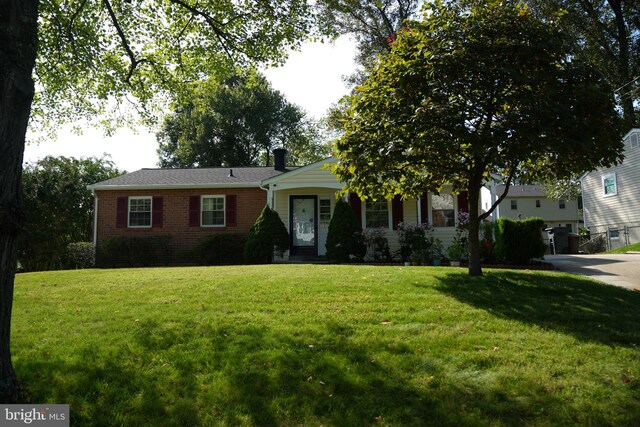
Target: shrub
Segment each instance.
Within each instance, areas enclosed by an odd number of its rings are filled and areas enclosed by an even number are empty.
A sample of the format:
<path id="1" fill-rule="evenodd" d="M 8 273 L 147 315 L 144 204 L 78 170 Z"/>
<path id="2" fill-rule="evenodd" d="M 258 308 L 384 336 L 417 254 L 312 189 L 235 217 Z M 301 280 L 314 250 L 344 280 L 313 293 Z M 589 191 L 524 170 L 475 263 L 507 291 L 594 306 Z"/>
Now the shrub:
<path id="1" fill-rule="evenodd" d="M 385 236 L 387 229 L 383 228 L 376 228 L 372 229 L 368 229 L 363 232 L 364 239 L 367 249 L 367 259 L 376 262 L 390 262 L 392 259 L 388 242 L 388 240 Z"/>
<path id="2" fill-rule="evenodd" d="M 75 242 L 77 243 L 72 243 L 67 246 L 66 255 L 66 266 L 69 268 L 81 269 L 94 267 L 95 263 L 95 245 L 91 242 Z"/>
<path id="3" fill-rule="evenodd" d="M 432 228 L 427 224 L 414 225 L 405 223 L 399 223 L 397 231 L 400 248 L 400 255 L 403 261 L 408 261 L 414 259 L 413 255 L 418 252 L 429 251 L 433 242 L 433 238 L 430 235 Z"/>
<path id="4" fill-rule="evenodd" d="M 326 255 L 329 260 L 335 262 L 349 262 L 352 256 L 358 259 L 364 258 L 366 251 L 366 247 L 363 236 L 354 213 L 348 203 L 342 199 L 338 199 L 331 220 L 329 224 L 326 245 Z"/>
<path id="5" fill-rule="evenodd" d="M 289 249 L 290 242 L 288 233 L 285 226 L 276 211 L 265 205 L 264 209 L 250 230 L 244 245 L 243 256 L 245 261 L 249 263 L 272 263 L 274 252 L 281 256 L 283 252 Z"/>
<path id="6" fill-rule="evenodd" d="M 496 228 L 496 240 L 495 249 L 498 259 L 505 262 L 519 264 L 527 264 L 531 259 L 541 257 L 545 254 L 547 247 L 543 240 L 541 232 L 544 225 L 544 220 L 540 218 L 531 218 L 519 221 L 501 218 L 497 221 Z"/>
<path id="7" fill-rule="evenodd" d="M 496 259 L 495 251 L 494 230 L 495 223 L 491 222 L 483 222 L 481 225 L 481 235 L 482 237 L 480 243 L 480 255 L 483 262 L 488 263 L 494 263 Z"/>
<path id="8" fill-rule="evenodd" d="M 587 240 L 582 246 L 582 250 L 590 254 L 598 253 L 603 252 L 607 250 L 607 241 L 605 236 L 606 232 L 605 234 L 600 234 L 590 240 Z"/>
<path id="9" fill-rule="evenodd" d="M 247 235 L 238 233 L 217 233 L 201 238 L 192 252 L 193 257 L 201 264 L 208 265 L 226 265 L 241 264 L 243 260 L 243 251 L 245 243 L 247 239 Z"/>
<path id="10" fill-rule="evenodd" d="M 172 236 L 168 235 L 161 235 L 157 236 L 132 237 L 118 236 L 107 239 L 97 248 L 97 264 L 100 266 L 141 266 L 165 265 L 170 262 L 172 253 L 170 245 Z"/>

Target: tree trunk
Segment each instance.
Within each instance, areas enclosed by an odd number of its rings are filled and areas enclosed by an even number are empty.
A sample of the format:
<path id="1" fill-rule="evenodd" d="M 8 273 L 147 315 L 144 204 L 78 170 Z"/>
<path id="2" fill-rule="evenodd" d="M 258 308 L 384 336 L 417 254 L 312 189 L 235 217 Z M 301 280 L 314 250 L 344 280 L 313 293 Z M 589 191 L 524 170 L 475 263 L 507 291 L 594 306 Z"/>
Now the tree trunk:
<path id="1" fill-rule="evenodd" d="M 633 84 L 629 84 L 635 77 L 631 74 L 630 59 L 630 46 L 628 32 L 623 9 L 622 1 L 608 1 L 615 15 L 616 35 L 619 47 L 618 66 L 618 74 L 620 77 L 620 83 L 621 86 L 619 95 L 621 99 L 621 104 L 623 112 L 624 132 L 625 133 L 636 125 Z"/>
<path id="2" fill-rule="evenodd" d="M 17 240 L 22 221 L 21 204 L 21 188 L 22 166 L 25 138 L 34 92 L 32 74 L 35 63 L 37 44 L 37 20 L 38 0 L 0 0 L 0 403 L 18 403 L 21 398 L 19 384 L 11 361 L 10 342 L 10 332 L 15 272 L 17 264 Z"/>
<path id="3" fill-rule="evenodd" d="M 471 183 L 468 190 L 469 214 L 469 269 L 468 271 L 470 276 L 482 276 L 482 272 L 480 256 L 480 243 L 479 238 L 480 220 L 479 222 L 480 190 L 479 185 L 475 185 Z"/>

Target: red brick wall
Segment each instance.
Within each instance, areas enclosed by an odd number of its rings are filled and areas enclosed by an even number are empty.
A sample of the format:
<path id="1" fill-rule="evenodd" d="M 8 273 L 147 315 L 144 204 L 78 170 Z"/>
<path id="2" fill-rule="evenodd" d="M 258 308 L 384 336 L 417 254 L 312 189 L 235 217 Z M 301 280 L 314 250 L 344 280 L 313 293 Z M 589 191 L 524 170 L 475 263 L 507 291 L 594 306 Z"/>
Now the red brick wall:
<path id="1" fill-rule="evenodd" d="M 194 247 L 200 238 L 217 233 L 247 233 L 260 214 L 266 203 L 266 191 L 258 188 L 231 188 L 227 189 L 152 190 L 97 190 L 96 194 L 98 198 L 97 247 L 109 237 L 120 236 L 149 236 L 172 235 L 171 246 L 176 263 L 189 263 L 190 261 L 184 254 Z M 189 227 L 189 198 L 193 195 L 237 195 L 237 225 L 224 227 Z M 148 228 L 116 228 L 117 204 L 117 197 L 142 196 L 163 197 L 163 226 Z"/>

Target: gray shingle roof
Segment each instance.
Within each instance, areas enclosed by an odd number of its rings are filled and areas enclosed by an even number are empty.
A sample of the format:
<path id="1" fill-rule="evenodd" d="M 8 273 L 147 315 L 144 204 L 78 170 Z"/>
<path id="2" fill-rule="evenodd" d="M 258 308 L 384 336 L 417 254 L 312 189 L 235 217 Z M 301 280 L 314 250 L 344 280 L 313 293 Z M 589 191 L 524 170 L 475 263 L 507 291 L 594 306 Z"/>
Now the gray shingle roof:
<path id="1" fill-rule="evenodd" d="M 182 188 L 215 186 L 219 187 L 230 186 L 242 186 L 246 187 L 257 186 L 263 180 L 284 173 L 271 167 L 245 167 L 231 168 L 225 167 L 223 168 L 200 168 L 178 169 L 143 169 L 91 185 L 89 189 L 153 188 Z M 297 168 L 289 167 L 287 172 Z M 229 172 L 233 171 L 232 177 Z"/>
<path id="2" fill-rule="evenodd" d="M 540 186 L 532 185 L 511 185 L 507 197 L 539 197 L 543 198 L 546 197 L 546 193 L 544 189 Z M 496 185 L 496 192 L 499 197 L 504 191 L 504 185 Z"/>

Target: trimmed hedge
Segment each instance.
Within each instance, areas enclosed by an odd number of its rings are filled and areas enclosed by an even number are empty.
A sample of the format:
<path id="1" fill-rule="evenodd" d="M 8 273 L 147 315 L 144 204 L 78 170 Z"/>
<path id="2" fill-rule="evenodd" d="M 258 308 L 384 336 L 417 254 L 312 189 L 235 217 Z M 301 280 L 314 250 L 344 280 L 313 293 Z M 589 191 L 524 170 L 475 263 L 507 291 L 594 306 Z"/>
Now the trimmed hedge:
<path id="1" fill-rule="evenodd" d="M 357 259 L 363 259 L 366 253 L 366 246 L 363 235 L 354 213 L 348 203 L 342 199 L 338 199 L 331 219 L 329 224 L 326 245 L 326 255 L 329 260 L 335 262 L 349 262 L 352 256 Z"/>
<path id="2" fill-rule="evenodd" d="M 75 242 L 77 243 L 72 243 L 67 246 L 65 263 L 67 268 L 79 269 L 90 268 L 94 267 L 96 258 L 95 245 L 91 242 Z"/>
<path id="3" fill-rule="evenodd" d="M 192 254 L 199 264 L 208 265 L 234 265 L 243 263 L 243 250 L 248 235 L 239 233 L 218 233 L 201 238 L 192 252 Z"/>
<path id="4" fill-rule="evenodd" d="M 495 232 L 495 252 L 499 261 L 515 264 L 526 264 L 534 258 L 540 258 L 546 253 L 547 247 L 544 241 L 541 233 L 544 226 L 544 220 L 540 218 L 530 218 L 523 220 L 513 220 L 504 218 L 500 218 L 496 223 Z"/>
<path id="5" fill-rule="evenodd" d="M 159 236 L 131 237 L 118 236 L 106 239 L 97 249 L 97 265 L 102 267 L 129 266 L 146 266 L 168 265 L 172 259 L 172 251 L 170 245 L 172 238 L 170 235 L 161 235 Z"/>

